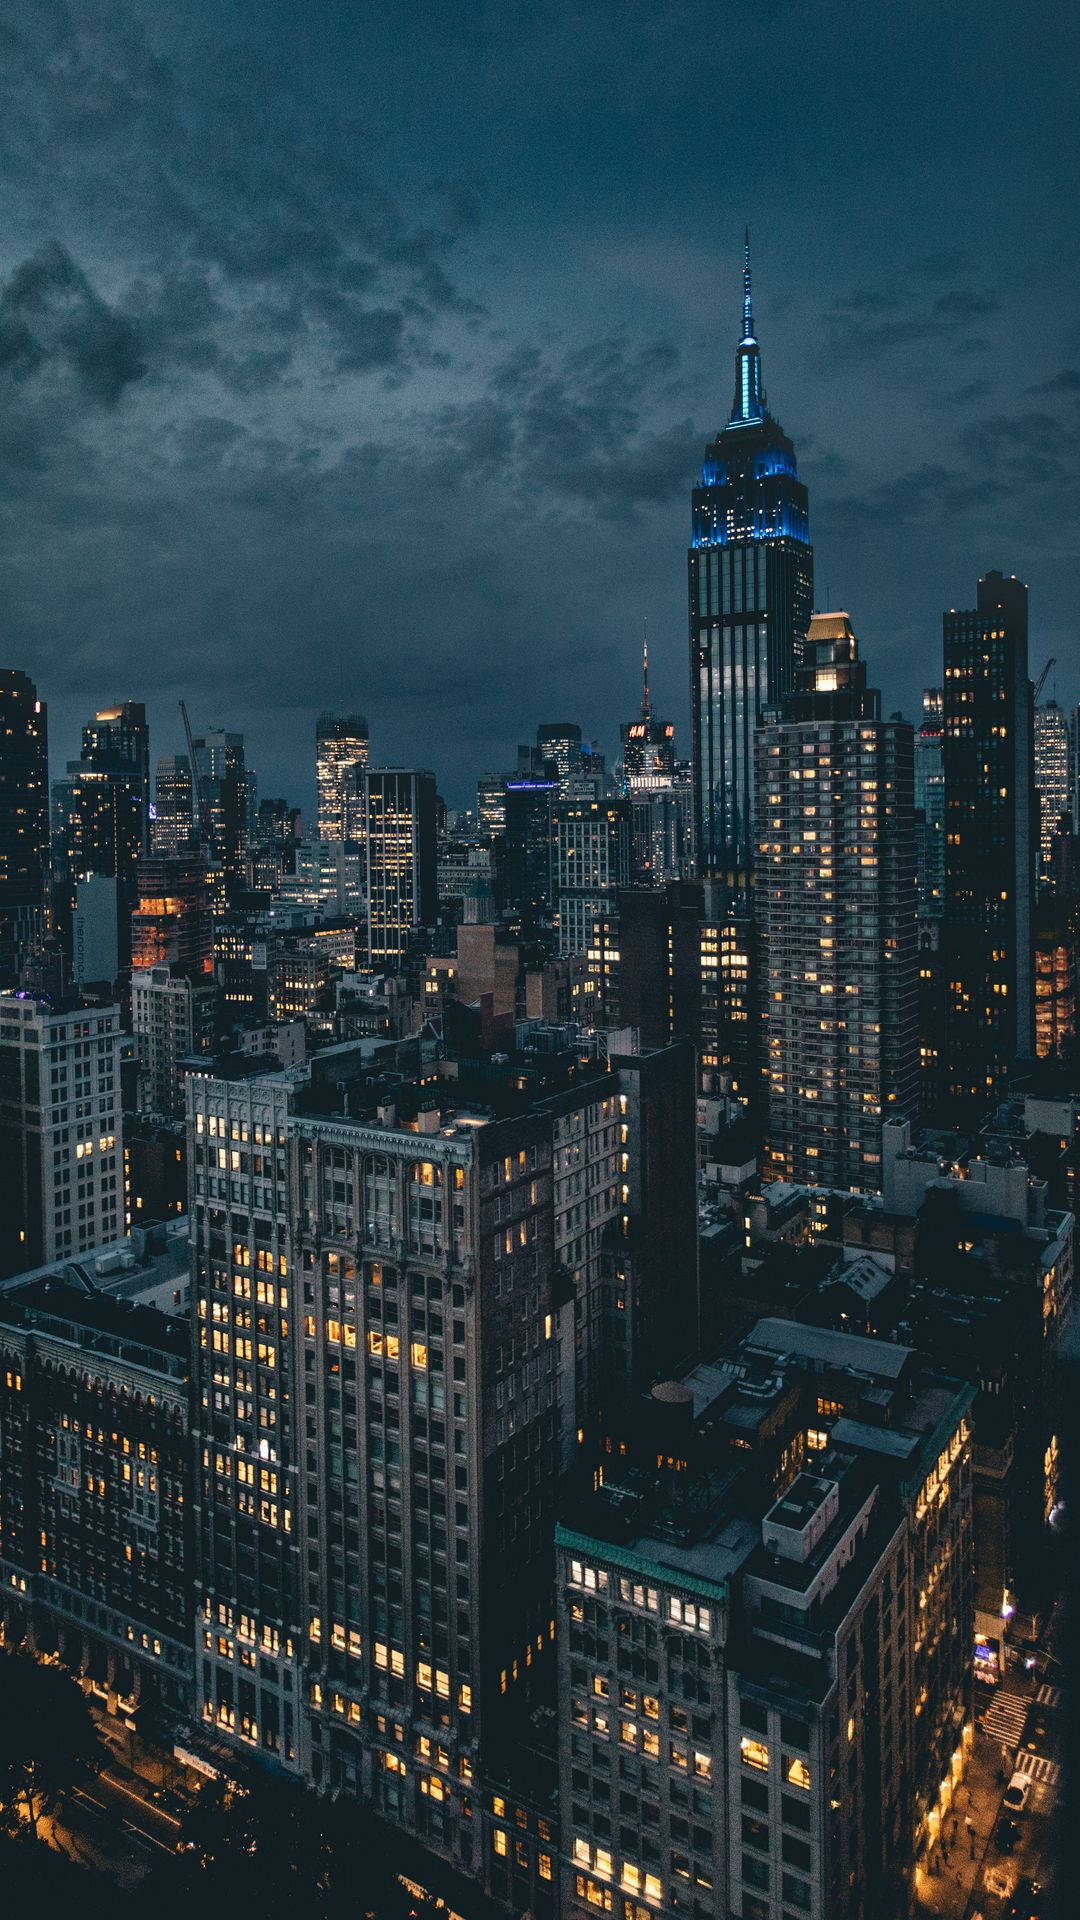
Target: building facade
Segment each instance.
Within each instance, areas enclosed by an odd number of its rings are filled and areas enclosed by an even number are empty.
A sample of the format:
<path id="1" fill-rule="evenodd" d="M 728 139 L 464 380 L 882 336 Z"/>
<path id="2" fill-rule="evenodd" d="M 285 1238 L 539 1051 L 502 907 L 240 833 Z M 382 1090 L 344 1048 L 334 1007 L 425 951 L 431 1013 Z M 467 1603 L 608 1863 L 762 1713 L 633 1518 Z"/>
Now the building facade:
<path id="1" fill-rule="evenodd" d="M 0 994 L 0 1152 L 4 1168 L 4 1203 L 0 1210 L 0 1275 L 13 1274 L 114 1241 L 123 1231 L 123 1133 L 120 1082 L 120 1008 L 71 1006 L 61 1009 L 10 994 Z"/>
<path id="2" fill-rule="evenodd" d="M 318 838 L 322 841 L 338 841 L 356 837 L 356 828 L 350 818 L 350 810 L 358 790 L 356 776 L 368 763 L 369 733 L 367 719 L 363 714 L 340 715 L 325 713 L 319 717 L 316 728 L 316 773 Z"/>
<path id="3" fill-rule="evenodd" d="M 944 617 L 945 800 L 946 808 L 945 914 L 947 1090 L 954 1100 L 984 1103 L 1002 1086 L 1017 1060 L 1031 1058 L 1034 1047 L 1033 922 L 1037 821 L 1033 758 L 1032 690 L 1028 675 L 1028 589 L 1015 578 L 992 572 L 979 581 L 975 610 L 947 612 Z"/>
<path id="4" fill-rule="evenodd" d="M 562 1913 L 585 1920 L 593 1913 L 771 1920 L 791 1914 L 830 1920 L 908 1913 L 916 1851 L 933 1844 L 964 1768 L 970 1695 L 970 1643 L 959 1622 L 972 1616 L 970 1392 L 955 1381 L 910 1379 L 912 1354 L 846 1335 L 806 1336 L 788 1322 L 761 1322 L 728 1368 L 703 1369 L 642 1407 L 634 1472 L 615 1462 L 600 1488 L 568 1510 L 557 1535 Z M 878 1391 L 893 1407 L 887 1432 L 861 1419 L 859 1405 L 878 1363 Z M 763 1406 L 774 1403 L 781 1426 L 766 1442 L 761 1472 L 748 1434 L 763 1435 Z M 731 1421 L 746 1453 L 725 1454 L 721 1435 Z"/>
<path id="5" fill-rule="evenodd" d="M 1071 761 L 1069 732 L 1066 716 L 1054 699 L 1034 709 L 1033 732 L 1034 778 L 1039 801 L 1039 881 L 1041 890 L 1051 886 L 1051 851 L 1053 838 L 1063 814 L 1072 820 Z"/>
<path id="6" fill-rule="evenodd" d="M 192 1671 L 190 1565 L 191 1468 L 188 1443 L 188 1321 L 146 1306 L 128 1306 L 62 1275 L 37 1277 L 0 1289 L 0 1602 L 7 1634 L 16 1641 L 28 1633 L 39 1652 L 56 1652 L 110 1707 L 131 1719 L 156 1711 L 175 1717 L 190 1712 Z"/>
<path id="7" fill-rule="evenodd" d="M 882 1128 L 886 1118 L 912 1116 L 918 1099 L 918 1031 L 912 731 L 906 722 L 880 718 L 880 696 L 869 687 L 850 620 L 842 613 L 812 617 L 800 690 L 788 700 L 783 717 L 757 733 L 759 836 L 758 908 L 765 973 L 764 1013 L 768 1071 L 767 1172 L 776 1179 L 857 1190 L 881 1187 Z"/>
<path id="8" fill-rule="evenodd" d="M 553 885 L 558 921 L 558 944 L 561 955 L 587 954 L 596 920 L 615 911 L 618 891 L 630 883 L 630 814 L 626 800 L 558 800 L 553 807 Z"/>
<path id="9" fill-rule="evenodd" d="M 358 834 L 364 849 L 367 886 L 366 934 L 368 967 L 398 966 L 404 960 L 411 929 L 433 922 L 437 911 L 437 841 L 435 776 L 428 771 L 363 768 L 357 775 L 359 814 Z"/>

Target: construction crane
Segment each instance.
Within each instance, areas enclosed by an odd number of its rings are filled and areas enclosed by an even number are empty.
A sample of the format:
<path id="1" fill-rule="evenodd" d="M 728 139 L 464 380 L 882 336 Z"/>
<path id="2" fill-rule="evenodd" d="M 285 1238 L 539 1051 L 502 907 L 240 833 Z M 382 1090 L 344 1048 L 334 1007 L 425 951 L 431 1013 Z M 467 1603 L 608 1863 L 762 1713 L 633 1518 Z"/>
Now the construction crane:
<path id="1" fill-rule="evenodd" d="M 1051 656 L 1047 661 L 1034 687 L 1033 700 L 1033 706 L 1038 704 L 1039 698 L 1051 670 L 1056 665 L 1056 656 Z"/>
<path id="2" fill-rule="evenodd" d="M 202 791 L 189 716 L 185 700 L 181 699 L 179 703 L 184 726 L 190 766 L 194 807 L 195 824 L 200 837 L 204 829 L 204 815 Z"/>

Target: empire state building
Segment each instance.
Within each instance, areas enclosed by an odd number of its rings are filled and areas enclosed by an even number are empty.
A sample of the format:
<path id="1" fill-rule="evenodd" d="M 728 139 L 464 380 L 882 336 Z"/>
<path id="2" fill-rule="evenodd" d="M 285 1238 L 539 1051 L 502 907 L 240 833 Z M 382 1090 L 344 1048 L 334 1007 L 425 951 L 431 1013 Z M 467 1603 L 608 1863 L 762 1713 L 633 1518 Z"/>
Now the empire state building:
<path id="1" fill-rule="evenodd" d="M 745 900 L 754 861 L 753 736 L 765 708 L 778 706 L 793 688 L 812 609 L 813 555 L 809 540 L 807 489 L 798 479 L 794 447 L 767 408 L 760 349 L 753 326 L 749 237 L 747 233 L 743 277 L 743 327 L 737 350 L 735 398 L 729 422 L 706 448 L 701 484 L 693 489 L 689 589 L 696 842 L 699 875 L 725 883 L 734 902 Z"/>

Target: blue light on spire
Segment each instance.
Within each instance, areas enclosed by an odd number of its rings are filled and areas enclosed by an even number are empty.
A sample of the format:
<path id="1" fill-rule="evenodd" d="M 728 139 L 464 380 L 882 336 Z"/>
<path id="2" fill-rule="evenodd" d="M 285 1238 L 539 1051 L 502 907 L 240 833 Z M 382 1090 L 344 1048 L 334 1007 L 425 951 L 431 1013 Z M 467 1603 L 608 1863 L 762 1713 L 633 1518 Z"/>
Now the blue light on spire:
<path id="1" fill-rule="evenodd" d="M 760 350 L 753 329 L 751 270 L 749 231 L 747 226 L 745 234 L 743 277 L 743 333 L 737 350 L 735 399 L 729 425 L 734 427 L 763 420 L 765 411 L 765 396 L 762 375 Z"/>

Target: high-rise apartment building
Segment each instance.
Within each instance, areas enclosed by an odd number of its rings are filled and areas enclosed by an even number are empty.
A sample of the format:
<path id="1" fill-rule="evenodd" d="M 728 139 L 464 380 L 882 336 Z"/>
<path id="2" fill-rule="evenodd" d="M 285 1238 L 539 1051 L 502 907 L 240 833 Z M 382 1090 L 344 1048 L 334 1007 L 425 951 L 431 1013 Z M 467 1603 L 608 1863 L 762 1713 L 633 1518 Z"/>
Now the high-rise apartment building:
<path id="1" fill-rule="evenodd" d="M 630 883 L 630 815 L 628 802 L 621 799 L 603 800 L 585 799 L 557 800 L 553 808 L 553 890 L 558 920 L 559 952 L 565 955 L 587 953 L 596 919 L 615 912 L 617 892 Z"/>
<path id="2" fill-rule="evenodd" d="M 839 612 L 812 617 L 798 689 L 785 704 L 783 717 L 757 734 L 758 904 L 765 973 L 764 1009 L 768 1063 L 767 1167 L 774 1178 L 854 1190 L 881 1186 L 881 1130 L 886 1118 L 912 1116 L 917 1102 L 917 990 L 912 729 L 906 722 L 880 718 L 880 695 L 870 688 L 849 617 Z"/>
<path id="3" fill-rule="evenodd" d="M 0 1212 L 0 1275 L 17 1273 L 115 1241 L 123 1231 L 123 1152 L 120 1077 L 120 1016 L 119 1007 L 56 1007 L 8 993 L 0 994 L 0 1161 L 4 1170 L 4 1197 Z"/>
<path id="4" fill-rule="evenodd" d="M 368 764 L 369 746 L 368 721 L 362 714 L 340 715 L 325 713 L 319 717 L 316 728 L 316 767 L 318 838 L 324 841 L 341 840 L 357 837 L 357 830 L 350 817 L 350 805 L 359 791 L 355 775 Z"/>
<path id="5" fill-rule="evenodd" d="M 755 853 L 753 738 L 765 707 L 777 707 L 793 687 L 812 606 L 813 558 L 809 541 L 807 491 L 798 478 L 794 447 L 767 409 L 760 351 L 753 324 L 748 243 L 743 274 L 743 330 L 736 354 L 736 390 L 730 421 L 707 447 L 701 482 L 692 495 L 692 538 L 689 553 L 690 640 L 696 852 L 699 874 L 724 880 L 739 896 L 745 893 Z"/>
<path id="6" fill-rule="evenodd" d="M 1034 709 L 1033 733 L 1034 779 L 1039 801 L 1039 883 L 1043 890 L 1051 885 L 1051 850 L 1053 838 L 1063 814 L 1072 820 L 1072 796 L 1070 786 L 1070 741 L 1066 716 L 1054 699 Z"/>
<path id="7" fill-rule="evenodd" d="M 766 1319 L 726 1363 L 664 1385 L 642 1404 L 624 1457 L 607 1461 L 602 1484 L 566 1508 L 557 1534 L 559 1791 L 563 1914 L 578 1920 L 616 1911 L 626 1920 L 728 1914 L 747 1920 L 845 1920 L 910 1909 L 916 1851 L 937 1841 L 967 1764 L 972 1612 L 971 1387 L 922 1372 L 910 1348 Z"/>
<path id="8" fill-rule="evenodd" d="M 954 1099 L 984 1103 L 1001 1086 L 1018 1060 L 1031 1057 L 1034 1048 L 1033 905 L 1037 821 L 1033 758 L 1032 686 L 1028 677 L 1028 590 L 1019 580 L 993 572 L 979 580 L 975 609 L 944 614 L 944 661 L 946 850 L 945 871 L 946 1062 L 947 1092 Z"/>
<path id="9" fill-rule="evenodd" d="M 49 797 L 47 711 L 30 677 L 17 669 L 0 669 L 0 987 L 17 985 L 21 962 L 40 935 L 49 865 Z"/>
<path id="10" fill-rule="evenodd" d="M 158 757 L 155 769 L 155 800 L 151 831 L 151 846 L 154 853 L 167 854 L 180 852 L 192 840 L 198 827 L 190 762 L 187 755 Z"/>
<path id="11" fill-rule="evenodd" d="M 437 852 L 436 787 L 434 774 L 424 771 L 363 767 L 356 775 L 358 814 L 356 833 L 364 849 L 367 881 L 367 963 L 371 968 L 395 967 L 404 960 L 410 930 L 433 921 L 437 911 Z"/>
<path id="12" fill-rule="evenodd" d="M 914 802 L 916 813 L 916 852 L 917 908 L 920 921 L 941 919 L 944 908 L 945 839 L 944 766 L 944 701 L 941 689 L 934 688 L 923 691 L 923 719 L 914 735 Z"/>

